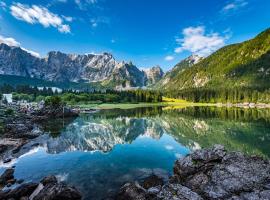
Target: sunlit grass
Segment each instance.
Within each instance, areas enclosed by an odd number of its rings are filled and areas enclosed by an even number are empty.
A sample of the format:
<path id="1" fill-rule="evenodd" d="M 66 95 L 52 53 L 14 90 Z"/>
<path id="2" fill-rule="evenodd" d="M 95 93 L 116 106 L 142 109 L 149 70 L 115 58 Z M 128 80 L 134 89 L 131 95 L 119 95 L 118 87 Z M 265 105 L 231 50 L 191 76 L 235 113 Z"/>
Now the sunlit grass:
<path id="1" fill-rule="evenodd" d="M 165 97 L 162 97 L 162 101 L 164 102 L 168 102 L 183 103 L 191 103 L 187 101 L 182 99 L 178 99 Z"/>

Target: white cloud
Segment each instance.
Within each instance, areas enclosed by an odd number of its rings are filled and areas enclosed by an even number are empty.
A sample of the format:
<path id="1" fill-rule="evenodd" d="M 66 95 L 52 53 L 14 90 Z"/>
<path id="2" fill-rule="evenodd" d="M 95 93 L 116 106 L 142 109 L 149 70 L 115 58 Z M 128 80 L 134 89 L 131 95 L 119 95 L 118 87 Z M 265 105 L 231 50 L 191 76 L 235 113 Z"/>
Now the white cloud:
<path id="1" fill-rule="evenodd" d="M 1 35 L 0 36 L 0 44 L 3 43 L 9 45 L 7 46 L 11 46 L 20 47 L 20 43 L 13 38 L 9 37 L 5 37 Z M 21 50 L 22 48 L 25 52 L 26 51 L 32 55 L 36 57 L 40 57 L 40 54 L 36 52 L 29 50 L 25 48 L 21 47 Z"/>
<path id="2" fill-rule="evenodd" d="M 6 38 L 1 35 L 0 36 L 0 43 L 2 43 L 6 44 L 10 46 L 18 46 L 21 44 L 14 39 L 15 38 L 9 38 L 11 37 L 7 38 Z"/>
<path id="3" fill-rule="evenodd" d="M 203 26 L 199 26 L 197 27 L 188 27 L 184 29 L 183 28 L 182 35 L 183 33 L 183 38 L 179 39 L 180 38 L 176 39 L 176 41 L 179 46 L 174 49 L 175 53 L 180 53 L 183 51 L 189 51 L 193 54 L 197 54 L 201 56 L 206 56 L 208 55 L 219 48 L 225 45 L 225 40 L 227 39 L 226 35 L 225 37 L 221 36 L 217 33 L 211 32 L 213 33 L 206 34 L 205 27 Z"/>
<path id="4" fill-rule="evenodd" d="M 174 60 L 174 56 L 166 56 L 165 59 L 166 61 L 170 61 Z"/>
<path id="5" fill-rule="evenodd" d="M 5 2 L 4 1 L 0 1 L 0 8 L 3 8 L 1 9 L 6 10 L 7 6 Z"/>
<path id="6" fill-rule="evenodd" d="M 70 27 L 67 25 L 61 25 L 58 29 L 60 32 L 65 33 L 70 33 Z"/>
<path id="7" fill-rule="evenodd" d="M 230 11 L 233 11 L 246 6 L 249 3 L 245 0 L 233 0 L 231 1 L 225 5 L 222 9 L 223 10 L 221 11 L 226 13 Z"/>
<path id="8" fill-rule="evenodd" d="M 40 23 L 42 25 L 46 28 L 51 26 L 57 28 L 60 32 L 65 33 L 70 33 L 70 29 L 69 25 L 65 24 L 63 24 L 63 19 L 56 14 L 55 14 L 51 12 L 46 8 L 41 6 L 34 5 L 31 7 L 27 5 L 19 3 L 15 3 L 10 7 L 11 13 L 14 17 L 18 19 L 26 22 L 32 24 Z"/>

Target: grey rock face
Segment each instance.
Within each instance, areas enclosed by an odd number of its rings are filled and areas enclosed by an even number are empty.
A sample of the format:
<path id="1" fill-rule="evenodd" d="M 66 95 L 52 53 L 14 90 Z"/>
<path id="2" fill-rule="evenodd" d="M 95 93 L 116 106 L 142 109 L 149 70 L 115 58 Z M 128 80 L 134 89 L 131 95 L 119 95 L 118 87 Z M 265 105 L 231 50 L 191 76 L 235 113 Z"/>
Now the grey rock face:
<path id="1" fill-rule="evenodd" d="M 128 200 L 126 199 L 133 200 L 147 200 L 147 193 L 145 189 L 141 187 L 138 183 L 127 183 L 121 188 L 119 193 L 116 197 L 117 200 Z"/>
<path id="2" fill-rule="evenodd" d="M 91 54 L 83 55 L 71 54 L 67 54 L 56 51 L 49 52 L 46 58 L 42 58 L 36 57 L 18 47 L 11 47 L 5 44 L 0 44 L 0 74 L 7 75 L 13 75 L 36 78 L 49 81 L 62 82 L 68 81 L 73 82 L 104 82 L 109 85 L 117 86 L 121 88 L 130 87 L 139 87 L 146 86 L 146 84 L 151 84 L 164 74 L 160 68 L 153 68 L 147 73 L 140 70 L 131 63 L 117 62 L 111 54 L 105 53 L 99 55 Z"/>
<path id="3" fill-rule="evenodd" d="M 258 157 L 251 157 L 243 155 L 242 153 L 236 152 L 227 153 L 222 146 L 216 146 L 212 149 L 209 149 L 197 151 L 181 160 L 177 161 L 174 167 L 175 175 L 181 183 L 192 189 L 203 196 L 208 199 L 222 199 L 231 198 L 234 196 L 239 196 L 248 195 L 245 193 L 253 193 L 257 191 L 264 192 L 265 185 L 269 184 L 270 179 L 270 166 L 268 161 Z"/>
<path id="4" fill-rule="evenodd" d="M 146 85 L 152 85 L 158 82 L 163 77 L 164 73 L 162 69 L 158 66 L 155 66 L 157 67 L 153 67 L 148 69 L 143 69 L 143 71 L 145 75 Z"/>
<path id="5" fill-rule="evenodd" d="M 157 199 L 168 200 L 188 200 L 186 199 L 195 200 L 203 200 L 203 198 L 199 195 L 188 188 L 179 184 L 167 184 L 166 186 L 165 184 L 159 194 L 157 195 Z"/>
<path id="6" fill-rule="evenodd" d="M 176 199 L 174 200 L 190 199 L 194 200 L 201 199 L 208 199 L 213 200 L 217 199 L 244 200 L 254 199 L 255 200 L 270 200 L 270 164 L 269 160 L 265 160 L 262 158 L 254 156 L 247 156 L 239 152 L 226 152 L 223 146 L 217 145 L 210 149 L 199 150 L 175 162 L 174 171 L 174 175 L 171 177 L 170 182 L 162 186 L 161 190 L 149 199 Z M 145 195 L 146 196 L 150 193 L 147 191 Z"/>

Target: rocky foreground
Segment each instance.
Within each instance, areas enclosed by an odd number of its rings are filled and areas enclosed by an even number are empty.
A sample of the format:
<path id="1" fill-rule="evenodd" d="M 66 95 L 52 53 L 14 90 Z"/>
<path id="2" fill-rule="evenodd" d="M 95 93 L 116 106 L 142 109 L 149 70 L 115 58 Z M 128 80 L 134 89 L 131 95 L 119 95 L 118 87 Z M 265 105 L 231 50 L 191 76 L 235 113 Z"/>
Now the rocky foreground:
<path id="1" fill-rule="evenodd" d="M 115 199 L 120 200 L 156 200 L 160 199 L 165 200 L 202 200 L 206 199 L 245 200 L 270 200 L 270 161 L 256 156 L 247 156 L 239 152 L 227 152 L 223 146 L 217 145 L 210 149 L 199 150 L 183 158 L 176 161 L 174 167 L 174 174 L 170 179 L 168 183 L 164 183 L 160 178 L 154 175 L 146 179 L 143 184 L 136 183 L 127 183 L 121 188 Z"/>
<path id="2" fill-rule="evenodd" d="M 2 160 L 5 163 L 10 162 L 13 157 L 15 157 L 25 144 L 44 133 L 42 123 L 50 119 L 61 118 L 65 117 L 66 118 L 74 117 L 78 116 L 78 113 L 68 108 L 63 108 L 62 106 L 56 107 L 49 107 L 47 106 L 42 109 L 31 113 L 24 113 L 18 109 L 14 109 L 14 114 L 6 116 L 0 116 L 3 118 L 4 124 L 3 132 L 0 136 L 0 164 Z"/>
<path id="3" fill-rule="evenodd" d="M 14 168 L 8 168 L 0 177 L 0 187 L 4 188 L 0 191 L 0 199 L 3 200 L 80 200 L 82 197 L 79 191 L 75 187 L 69 186 L 63 182 L 58 181 L 55 176 L 48 176 L 44 178 L 38 183 L 23 183 L 22 184 L 23 180 L 18 180 L 14 179 Z M 18 185 L 12 189 L 8 189 L 14 184 Z"/>

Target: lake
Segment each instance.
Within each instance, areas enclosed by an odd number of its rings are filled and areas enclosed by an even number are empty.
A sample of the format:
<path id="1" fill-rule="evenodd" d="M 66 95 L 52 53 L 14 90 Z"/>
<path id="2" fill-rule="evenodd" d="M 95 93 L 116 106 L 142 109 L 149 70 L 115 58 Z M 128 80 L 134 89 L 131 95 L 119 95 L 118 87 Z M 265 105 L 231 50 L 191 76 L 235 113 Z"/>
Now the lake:
<path id="1" fill-rule="evenodd" d="M 172 173 L 174 161 L 197 149 L 211 146 L 215 144 L 222 144 L 229 150 L 235 150 L 270 158 L 270 109 L 248 109 L 234 108 L 200 107 L 177 108 L 169 107 L 149 107 L 124 110 L 117 109 L 111 110 L 103 110 L 90 114 L 83 114 L 74 119 L 56 120 L 49 121 L 43 126 L 46 133 L 35 139 L 20 150 L 18 158 L 10 163 L 0 165 L 0 173 L 7 167 L 15 165 L 15 178 L 30 181 L 38 181 L 48 174 L 53 174 L 70 184 L 75 186 L 83 193 L 84 199 L 102 199 L 113 194 L 125 183 L 131 181 L 141 181 L 146 177 L 154 173 L 167 179 Z"/>

